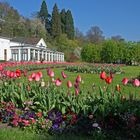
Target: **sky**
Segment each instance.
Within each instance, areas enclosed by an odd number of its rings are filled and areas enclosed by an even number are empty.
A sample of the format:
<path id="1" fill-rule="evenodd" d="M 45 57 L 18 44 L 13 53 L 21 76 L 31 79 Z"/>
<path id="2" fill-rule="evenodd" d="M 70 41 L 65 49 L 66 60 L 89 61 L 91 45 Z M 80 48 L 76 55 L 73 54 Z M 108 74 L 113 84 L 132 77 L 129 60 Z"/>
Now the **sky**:
<path id="1" fill-rule="evenodd" d="M 127 40 L 134 41 L 140 41 L 140 0 L 46 0 L 46 1 L 48 8 L 49 13 L 51 13 L 54 5 L 56 2 L 60 11 L 64 8 L 67 9 L 65 10 L 70 9 L 72 13 L 74 20 L 75 27 L 76 27 L 85 34 L 89 30 L 91 26 L 99 26 L 102 31 L 103 31 L 103 35 L 107 38 L 109 38 L 112 36 L 120 35 Z M 40 10 L 40 5 L 41 7 L 42 0 L 0 0 L 1 1 L 6 1 L 12 6 L 20 12 L 20 14 L 26 17 L 31 17 L 32 13 L 33 13 Z"/>

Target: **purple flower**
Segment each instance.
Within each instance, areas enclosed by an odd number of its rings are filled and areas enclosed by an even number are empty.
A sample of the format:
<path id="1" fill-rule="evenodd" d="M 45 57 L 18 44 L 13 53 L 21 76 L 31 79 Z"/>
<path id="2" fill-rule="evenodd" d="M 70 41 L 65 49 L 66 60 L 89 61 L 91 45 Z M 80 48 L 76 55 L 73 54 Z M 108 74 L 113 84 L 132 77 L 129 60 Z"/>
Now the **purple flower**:
<path id="1" fill-rule="evenodd" d="M 52 125 L 52 129 L 54 130 L 58 130 L 59 128 L 59 124 L 55 123 Z"/>

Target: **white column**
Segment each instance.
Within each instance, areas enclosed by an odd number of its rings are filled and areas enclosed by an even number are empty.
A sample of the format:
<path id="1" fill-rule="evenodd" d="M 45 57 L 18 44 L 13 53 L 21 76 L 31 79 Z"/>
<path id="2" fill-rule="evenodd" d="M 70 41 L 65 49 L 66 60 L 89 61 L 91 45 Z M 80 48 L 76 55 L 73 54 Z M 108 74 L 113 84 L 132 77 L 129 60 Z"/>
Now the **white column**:
<path id="1" fill-rule="evenodd" d="M 51 52 L 49 52 L 50 60 L 51 63 Z"/>
<path id="2" fill-rule="evenodd" d="M 57 60 L 59 63 L 59 53 L 57 53 Z"/>
<path id="3" fill-rule="evenodd" d="M 53 52 L 53 62 L 55 62 L 55 52 Z"/>
<path id="4" fill-rule="evenodd" d="M 28 61 L 30 61 L 30 49 L 28 49 Z"/>
<path id="5" fill-rule="evenodd" d="M 38 49 L 38 62 L 40 59 L 40 51 Z"/>
<path id="6" fill-rule="evenodd" d="M 60 61 L 60 52 L 59 54 L 59 63 Z"/>
<path id="7" fill-rule="evenodd" d="M 51 52 L 51 62 L 53 62 L 53 52 Z"/>
<path id="8" fill-rule="evenodd" d="M 48 62 L 50 62 L 50 52 L 47 52 Z"/>
<path id="9" fill-rule="evenodd" d="M 35 59 L 35 50 L 33 50 L 33 59 Z"/>
<path id="10" fill-rule="evenodd" d="M 60 54 L 60 62 L 62 62 L 62 56 L 61 58 L 62 54 Z"/>
<path id="11" fill-rule="evenodd" d="M 56 60 L 58 63 L 58 53 L 56 53 Z"/>
<path id="12" fill-rule="evenodd" d="M 18 49 L 18 61 L 21 61 L 21 49 Z"/>
<path id="13" fill-rule="evenodd" d="M 62 59 L 64 63 L 64 53 Z"/>
<path id="14" fill-rule="evenodd" d="M 57 59 L 57 54 L 55 52 L 54 56 L 55 54 L 55 63 Z"/>
<path id="15" fill-rule="evenodd" d="M 59 57 L 60 63 L 61 61 L 61 55 L 60 53 Z"/>
<path id="16" fill-rule="evenodd" d="M 45 53 L 45 61 L 47 61 L 47 50 Z"/>

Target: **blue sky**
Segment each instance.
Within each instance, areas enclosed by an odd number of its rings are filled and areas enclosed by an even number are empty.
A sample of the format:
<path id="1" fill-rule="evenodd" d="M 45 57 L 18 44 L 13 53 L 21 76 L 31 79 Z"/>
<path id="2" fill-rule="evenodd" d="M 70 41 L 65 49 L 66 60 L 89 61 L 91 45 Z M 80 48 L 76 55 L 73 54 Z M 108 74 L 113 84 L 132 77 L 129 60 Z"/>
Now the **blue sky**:
<path id="1" fill-rule="evenodd" d="M 103 34 L 106 38 L 110 38 L 112 36 L 116 35 L 120 35 L 127 40 L 136 41 L 140 41 L 140 7 L 140 0 L 46 0 L 49 12 L 51 13 L 55 2 L 57 4 L 60 11 L 62 8 L 69 9 L 71 10 L 74 18 L 75 26 L 79 28 L 83 33 L 87 32 L 91 26 L 95 26 L 95 25 L 100 27 L 104 34 Z M 39 11 L 42 0 L 0 0 L 1 1 L 6 1 L 15 8 L 24 16 L 26 17 L 30 17 L 33 12 Z"/>

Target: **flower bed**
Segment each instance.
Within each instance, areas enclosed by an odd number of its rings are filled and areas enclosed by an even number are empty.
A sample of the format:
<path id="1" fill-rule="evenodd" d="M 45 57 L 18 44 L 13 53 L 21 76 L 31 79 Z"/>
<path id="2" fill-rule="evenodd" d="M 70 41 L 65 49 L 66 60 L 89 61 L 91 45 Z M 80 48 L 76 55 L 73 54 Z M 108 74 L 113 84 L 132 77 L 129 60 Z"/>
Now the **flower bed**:
<path id="1" fill-rule="evenodd" d="M 42 69 L 46 69 L 48 67 L 54 68 L 65 67 L 68 65 L 78 65 L 78 64 L 63 62 L 42 62 L 44 63 L 38 62 L 12 62 L 10 63 L 1 63 L 0 66 L 4 68 L 2 69 L 9 70 L 14 70 L 19 69 L 23 71 L 27 70 L 28 71 Z"/>
<path id="2" fill-rule="evenodd" d="M 87 65 L 72 66 L 67 66 L 65 69 L 66 71 L 78 73 L 89 73 L 98 74 L 102 72 L 103 71 L 107 72 L 105 73 L 110 73 L 110 72 L 118 74 L 121 74 L 122 72 L 121 68 L 119 67 L 121 66 L 115 65 L 103 65 L 105 66 L 101 65 L 102 66 L 98 65 L 91 65 L 87 64 L 89 65 L 85 64 Z"/>
<path id="3" fill-rule="evenodd" d="M 106 87 L 99 87 L 99 93 L 91 93 L 93 92 L 84 93 L 81 86 L 82 79 L 80 75 L 76 76 L 74 83 L 69 80 L 67 75 L 62 71 L 61 77 L 55 79 L 55 74 L 52 69 L 48 68 L 46 70 L 48 77 L 48 81 L 46 82 L 42 81 L 44 77 L 41 71 L 35 73 L 34 72 L 27 76 L 27 75 L 19 70 L 12 71 L 8 70 L 3 70 L 3 67 L 0 67 L 0 76 L 1 74 L 0 83 L 0 121 L 3 123 L 7 123 L 14 127 L 18 127 L 39 133 L 60 134 L 67 134 L 67 133 L 79 135 L 88 135 L 93 136 L 97 133 L 98 135 L 102 134 L 106 137 L 117 136 L 114 134 L 118 134 L 123 137 L 130 138 L 134 139 L 140 137 L 140 109 L 139 102 L 135 95 L 130 94 L 129 98 L 126 99 L 119 84 L 114 87 L 111 86 L 113 79 L 112 75 L 107 75 L 105 71 L 100 73 L 100 77 L 101 81 L 106 83 Z M 126 78 L 123 78 L 121 86 L 125 86 L 129 80 Z M 65 80 L 66 84 L 67 90 L 62 89 L 61 87 Z M 134 83 L 135 89 L 140 87 L 135 81 Z M 24 77 L 25 81 L 21 81 L 21 77 Z M 74 86 L 74 91 L 70 89 Z"/>

